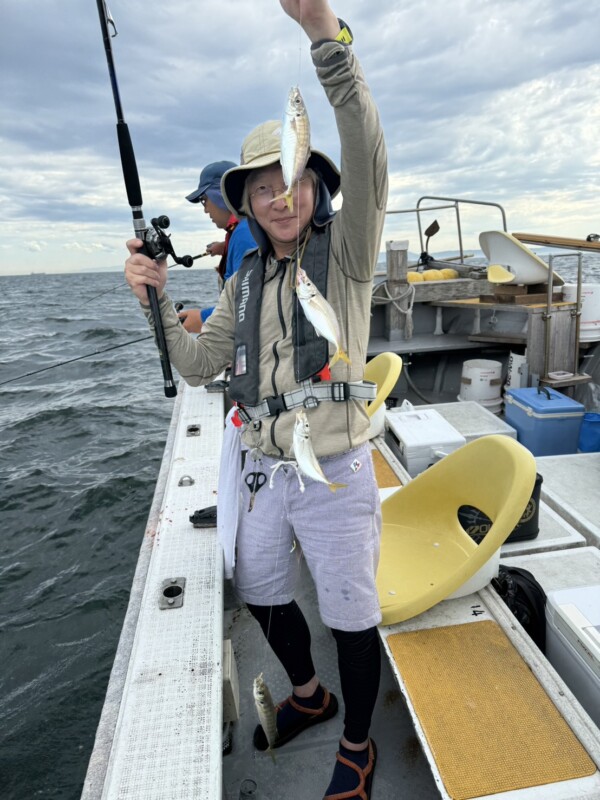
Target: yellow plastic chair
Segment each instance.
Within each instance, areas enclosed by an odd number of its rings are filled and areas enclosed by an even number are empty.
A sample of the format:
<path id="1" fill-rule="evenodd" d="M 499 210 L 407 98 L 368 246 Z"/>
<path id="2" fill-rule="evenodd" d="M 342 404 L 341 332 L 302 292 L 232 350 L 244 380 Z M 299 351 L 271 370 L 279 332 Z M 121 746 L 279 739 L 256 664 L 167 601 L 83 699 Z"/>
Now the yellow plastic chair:
<path id="1" fill-rule="evenodd" d="M 376 383 L 378 388 L 376 398 L 367 405 L 367 413 L 371 418 L 384 402 L 387 398 L 397 382 L 402 369 L 402 358 L 394 352 L 383 352 L 374 358 L 365 365 L 364 372 L 364 379 Z"/>
<path id="2" fill-rule="evenodd" d="M 378 594 L 383 617 L 382 624 L 389 625 L 409 619 L 425 611 L 451 595 L 488 562 L 517 525 L 531 497 L 536 476 L 536 464 L 533 455 L 514 439 L 503 435 L 489 435 L 475 440 L 452 452 L 397 491 L 382 503 L 382 539 L 377 581 Z M 476 544 L 460 525 L 457 512 L 462 505 L 474 506 L 490 518 L 492 525 L 480 544 Z"/>

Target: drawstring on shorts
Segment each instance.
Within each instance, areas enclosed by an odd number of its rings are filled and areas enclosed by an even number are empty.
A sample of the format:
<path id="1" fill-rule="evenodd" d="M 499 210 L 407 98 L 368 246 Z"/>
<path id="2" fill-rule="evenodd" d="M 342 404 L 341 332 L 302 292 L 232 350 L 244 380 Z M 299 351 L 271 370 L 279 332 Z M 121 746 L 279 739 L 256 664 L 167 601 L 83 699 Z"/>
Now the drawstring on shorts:
<path id="1" fill-rule="evenodd" d="M 290 466 L 296 471 L 296 475 L 298 479 L 299 487 L 301 492 L 305 492 L 305 486 L 302 478 L 300 469 L 296 461 L 290 460 L 281 460 L 269 467 L 272 471 L 269 483 L 269 488 L 272 489 L 275 475 L 281 466 Z"/>

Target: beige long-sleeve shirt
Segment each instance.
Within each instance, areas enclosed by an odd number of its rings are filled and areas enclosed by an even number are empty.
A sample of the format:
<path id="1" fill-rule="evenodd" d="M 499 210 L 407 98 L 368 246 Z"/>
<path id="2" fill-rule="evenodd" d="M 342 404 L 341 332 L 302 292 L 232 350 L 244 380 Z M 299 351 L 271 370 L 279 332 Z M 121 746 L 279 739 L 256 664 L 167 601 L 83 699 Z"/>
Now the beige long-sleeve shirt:
<path id="1" fill-rule="evenodd" d="M 342 207 L 331 224 L 327 298 L 338 318 L 351 365 L 338 361 L 332 369 L 332 381 L 358 381 L 362 380 L 369 333 L 373 273 L 378 256 L 387 198 L 387 153 L 378 113 L 358 61 L 351 49 L 337 42 L 325 41 L 311 50 L 318 77 L 334 110 L 341 144 L 341 177 Z M 226 284 L 216 309 L 204 325 L 202 334 L 197 339 L 184 331 L 167 295 L 163 295 L 160 305 L 170 359 L 185 380 L 192 386 L 205 384 L 214 379 L 233 359 L 235 274 Z M 293 261 L 273 276 L 276 266 L 268 262 L 265 274 L 260 323 L 259 395 L 261 399 L 297 388 L 293 368 L 292 318 L 295 266 Z M 313 447 L 318 457 L 340 453 L 358 446 L 368 438 L 369 423 L 363 402 L 351 400 L 343 403 L 325 402 L 308 411 Z M 263 420 L 260 432 L 244 432 L 246 443 L 274 456 L 289 455 L 296 412 L 292 410 Z M 149 309 L 145 311 L 152 325 Z"/>

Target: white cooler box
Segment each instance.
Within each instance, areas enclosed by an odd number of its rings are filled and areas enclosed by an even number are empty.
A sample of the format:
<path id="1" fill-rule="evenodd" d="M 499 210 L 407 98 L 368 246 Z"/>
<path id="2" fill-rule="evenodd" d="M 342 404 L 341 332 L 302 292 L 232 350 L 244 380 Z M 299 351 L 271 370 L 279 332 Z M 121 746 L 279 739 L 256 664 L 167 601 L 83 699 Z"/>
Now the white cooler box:
<path id="1" fill-rule="evenodd" d="M 409 410 L 393 409 L 386 412 L 386 442 L 410 475 L 414 477 L 449 453 L 457 449 L 466 443 L 466 439 L 438 412 L 429 408 L 413 408 Z"/>
<path id="2" fill-rule="evenodd" d="M 546 615 L 546 656 L 597 726 L 600 726 L 600 585 L 595 585 L 550 591 L 547 596 Z"/>

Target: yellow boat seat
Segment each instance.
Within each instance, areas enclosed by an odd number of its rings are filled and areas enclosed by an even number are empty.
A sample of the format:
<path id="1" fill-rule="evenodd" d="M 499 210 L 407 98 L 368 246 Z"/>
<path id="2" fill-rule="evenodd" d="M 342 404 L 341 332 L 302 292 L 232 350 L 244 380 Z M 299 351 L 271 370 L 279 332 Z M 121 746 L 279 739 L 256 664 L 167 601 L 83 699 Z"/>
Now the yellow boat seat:
<path id="1" fill-rule="evenodd" d="M 398 490 L 382 503 L 382 530 L 380 560 L 377 575 L 377 584 L 383 624 L 390 625 L 412 618 L 450 596 L 488 562 L 517 525 L 531 497 L 536 476 L 536 464 L 533 455 L 514 439 L 503 435 L 489 435 L 477 439 L 455 450 Z M 480 544 L 475 543 L 459 523 L 458 510 L 463 505 L 473 506 L 487 515 L 493 523 Z"/>
<path id="2" fill-rule="evenodd" d="M 367 413 L 371 418 L 385 401 L 397 382 L 402 369 L 402 358 L 394 352 L 383 352 L 365 364 L 364 373 L 364 379 L 376 383 L 378 388 L 376 398 L 367 405 Z"/>

